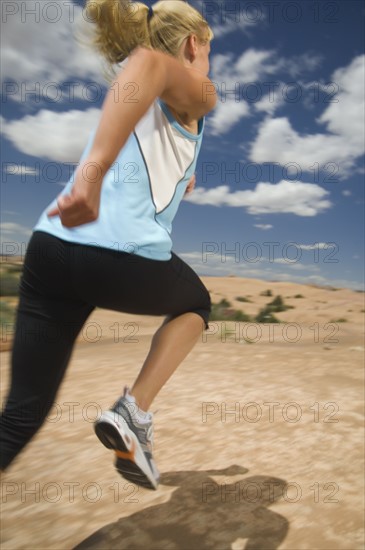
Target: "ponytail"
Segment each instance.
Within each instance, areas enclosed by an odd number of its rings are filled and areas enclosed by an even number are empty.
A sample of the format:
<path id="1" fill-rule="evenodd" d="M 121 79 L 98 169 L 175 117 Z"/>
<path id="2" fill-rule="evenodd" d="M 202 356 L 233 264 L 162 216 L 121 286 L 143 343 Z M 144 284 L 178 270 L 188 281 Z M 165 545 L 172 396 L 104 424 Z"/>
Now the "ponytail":
<path id="1" fill-rule="evenodd" d="M 86 9 L 86 13 L 88 20 L 95 24 L 95 35 L 93 41 L 93 45 L 97 50 L 105 59 L 109 65 L 120 63 L 127 57 L 135 47 L 142 45 L 146 47 L 150 47 L 149 35 L 147 21 L 148 11 L 148 7 L 141 3 L 135 3 L 128 0 L 87 0 Z"/>
<path id="2" fill-rule="evenodd" d="M 209 41 L 213 38 L 213 33 L 208 24 L 199 12 L 183 0 L 160 0 L 151 8 L 140 2 L 133 2 L 129 0 L 86 0 L 86 13 L 88 20 L 94 23 L 94 35 L 92 42 L 95 48 L 104 58 L 111 69 L 114 65 L 123 62 L 137 46 L 160 50 L 178 58 L 180 47 L 184 41 L 190 34 L 196 34 L 202 43 Z"/>

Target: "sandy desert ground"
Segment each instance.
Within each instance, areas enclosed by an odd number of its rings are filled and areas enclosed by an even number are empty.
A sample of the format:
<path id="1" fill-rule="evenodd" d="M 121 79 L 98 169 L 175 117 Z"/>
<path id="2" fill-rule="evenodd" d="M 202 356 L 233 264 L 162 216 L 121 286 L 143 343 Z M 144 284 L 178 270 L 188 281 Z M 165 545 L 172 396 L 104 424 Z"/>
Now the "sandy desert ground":
<path id="1" fill-rule="evenodd" d="M 155 414 L 155 457 L 162 474 L 160 488 L 156 491 L 140 489 L 124 481 L 113 468 L 113 454 L 103 447 L 94 435 L 92 423 L 101 410 L 110 406 L 125 384 L 131 384 L 148 350 L 151 336 L 162 320 L 150 317 L 145 318 L 97 310 L 87 322 L 75 348 L 69 369 L 53 410 L 41 431 L 1 479 L 1 545 L 3 549 L 126 549 L 249 550 L 288 549 L 361 550 L 364 544 L 363 521 L 364 434 L 363 430 L 364 324 L 364 294 L 344 289 L 334 290 L 295 284 L 232 278 L 203 278 L 215 303 L 226 297 L 235 307 L 253 315 L 273 298 L 259 295 L 268 288 L 295 308 L 275 315 L 283 322 L 275 325 L 212 322 L 210 328 L 159 395 L 152 407 Z M 6 394 L 8 382 L 9 351 L 1 354 L 2 400 Z M 234 301 L 237 296 L 249 297 L 251 304 Z"/>

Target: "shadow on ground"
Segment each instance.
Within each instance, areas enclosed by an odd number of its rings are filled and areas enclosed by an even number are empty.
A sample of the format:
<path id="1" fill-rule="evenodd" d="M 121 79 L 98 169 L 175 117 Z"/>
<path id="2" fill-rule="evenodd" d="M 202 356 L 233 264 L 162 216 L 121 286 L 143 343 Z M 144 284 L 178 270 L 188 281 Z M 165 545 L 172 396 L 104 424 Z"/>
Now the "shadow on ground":
<path id="1" fill-rule="evenodd" d="M 286 487 L 286 482 L 280 479 L 268 476 L 254 476 L 237 480 L 233 483 L 227 483 L 226 479 L 217 482 L 210 476 L 234 476 L 247 473 L 247 469 L 237 465 L 221 470 L 168 472 L 161 476 L 161 484 L 177 487 L 168 502 L 151 506 L 103 527 L 81 542 L 74 550 L 92 549 L 129 550 L 147 549 L 152 550 L 198 550 L 230 550 L 234 548 L 249 550 L 276 550 L 288 534 L 288 521 L 281 515 L 267 508 L 282 497 Z"/>

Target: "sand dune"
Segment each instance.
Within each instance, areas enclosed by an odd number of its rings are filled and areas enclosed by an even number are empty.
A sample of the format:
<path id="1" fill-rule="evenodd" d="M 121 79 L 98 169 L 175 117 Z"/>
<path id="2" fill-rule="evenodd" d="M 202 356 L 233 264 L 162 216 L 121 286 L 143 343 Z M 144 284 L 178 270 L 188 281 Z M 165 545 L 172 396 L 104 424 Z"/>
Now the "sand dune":
<path id="1" fill-rule="evenodd" d="M 156 451 L 155 457 L 162 474 L 162 484 L 157 492 L 139 489 L 124 481 L 114 470 L 112 455 L 94 437 L 92 422 L 102 409 L 109 407 L 125 385 L 132 382 L 148 350 L 151 336 L 163 319 L 152 317 L 138 317 L 100 310 L 94 312 L 81 333 L 55 407 L 41 431 L 2 478 L 1 541 L 3 550 L 37 548 L 58 549 L 80 548 L 105 549 L 227 549 L 240 550 L 292 549 L 355 550 L 363 548 L 363 456 L 364 294 L 346 289 L 333 290 L 304 285 L 233 278 L 203 278 L 215 302 L 228 298 L 233 307 L 253 316 L 278 294 L 293 308 L 275 315 L 283 322 L 273 325 L 215 321 L 154 402 Z M 9 351 L 1 354 L 2 399 L 6 393 L 8 382 Z M 237 302 L 236 297 L 248 298 L 250 302 Z M 261 295 L 269 288 L 273 297 Z"/>

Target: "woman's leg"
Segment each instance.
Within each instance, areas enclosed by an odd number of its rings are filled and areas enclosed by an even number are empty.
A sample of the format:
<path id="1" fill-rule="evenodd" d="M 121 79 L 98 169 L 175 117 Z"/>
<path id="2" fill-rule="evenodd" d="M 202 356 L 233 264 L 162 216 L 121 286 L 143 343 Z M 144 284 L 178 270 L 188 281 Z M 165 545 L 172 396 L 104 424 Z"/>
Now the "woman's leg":
<path id="1" fill-rule="evenodd" d="M 151 489 L 157 489 L 159 474 L 152 456 L 153 436 L 152 414 L 145 412 L 158 392 L 188 353 L 196 342 L 203 329 L 208 327 L 210 308 L 210 300 L 209 293 L 192 269 L 174 254 L 170 261 L 157 261 L 111 250 L 94 248 L 87 251 L 87 262 L 85 255 L 86 247 L 79 247 L 76 251 L 74 275 L 75 283 L 83 300 L 98 307 L 142 315 L 166 315 L 167 319 L 154 336 L 150 351 L 132 391 L 132 395 L 126 392 L 115 402 L 111 410 L 104 412 L 95 424 L 95 431 L 101 442 L 109 449 L 113 449 L 116 455 L 116 468 L 125 479 Z M 80 257 L 84 252 L 83 262 Z"/>
<path id="2" fill-rule="evenodd" d="M 42 232 L 35 232 L 28 247 L 22 280 L 12 360 L 12 381 L 8 399 L 0 423 L 2 434 L 2 455 L 0 467 L 5 468 L 39 429 L 52 405 L 70 359 L 75 340 L 87 318 L 95 307 L 139 314 L 169 316 L 153 338 L 150 352 L 134 387 L 141 409 L 148 408 L 154 397 L 194 345 L 205 325 L 207 329 L 210 310 L 210 295 L 192 269 L 174 254 L 169 262 L 156 261 L 111 250 L 68 243 Z"/>
<path id="3" fill-rule="evenodd" d="M 153 337 L 150 350 L 139 375 L 132 388 L 131 392 L 140 408 L 147 411 L 156 395 L 199 340 L 204 330 L 208 328 L 208 323 L 211 307 L 211 303 L 209 293 L 196 273 L 183 260 L 173 253 L 169 266 L 170 270 L 168 282 L 165 282 L 165 297 L 160 298 L 168 308 L 169 316 Z"/>
<path id="4" fill-rule="evenodd" d="M 207 290 L 195 272 L 174 253 L 169 261 L 157 261 L 110 250 L 90 250 L 89 266 L 84 262 L 78 264 L 76 271 L 80 280 L 85 281 L 81 291 L 84 301 L 94 300 L 94 305 L 107 309 L 112 309 L 142 315 L 167 315 L 166 320 L 153 337 L 150 350 L 139 375 L 132 388 L 131 392 L 140 408 L 146 412 L 159 391 L 197 342 L 203 331 L 208 325 L 210 310 L 210 297 Z"/>
<path id="5" fill-rule="evenodd" d="M 146 412 L 159 391 L 197 342 L 203 331 L 208 325 L 211 304 L 209 293 L 195 272 L 174 253 L 168 262 L 151 260 L 114 251 L 90 249 L 89 265 L 85 262 L 76 261 L 77 279 L 85 281 L 82 290 L 84 301 L 94 300 L 95 305 L 108 309 L 114 309 L 131 313 L 153 315 L 167 315 L 166 320 L 153 337 L 150 351 L 139 375 L 133 386 L 131 392 L 140 408 Z M 92 271 L 94 276 L 86 277 Z"/>
<path id="6" fill-rule="evenodd" d="M 131 394 L 134 396 L 139 407 L 144 411 L 148 410 L 153 400 L 163 386 L 192 349 L 195 345 L 200 337 L 204 328 L 204 323 L 201 317 L 195 313 L 185 313 L 163 324 L 154 335 L 152 342 L 150 351 L 145 361 L 141 371 L 131 390 Z"/>
<path id="7" fill-rule="evenodd" d="M 88 305 L 69 296 L 70 266 L 63 244 L 45 235 L 36 234 L 29 243 L 20 288 L 20 299 L 17 314 L 15 336 L 13 344 L 11 367 L 11 384 L 6 404 L 0 420 L 1 446 L 0 451 L 0 469 L 5 469 L 41 427 L 53 403 L 70 359 L 75 340 L 83 325 L 93 308 Z"/>

